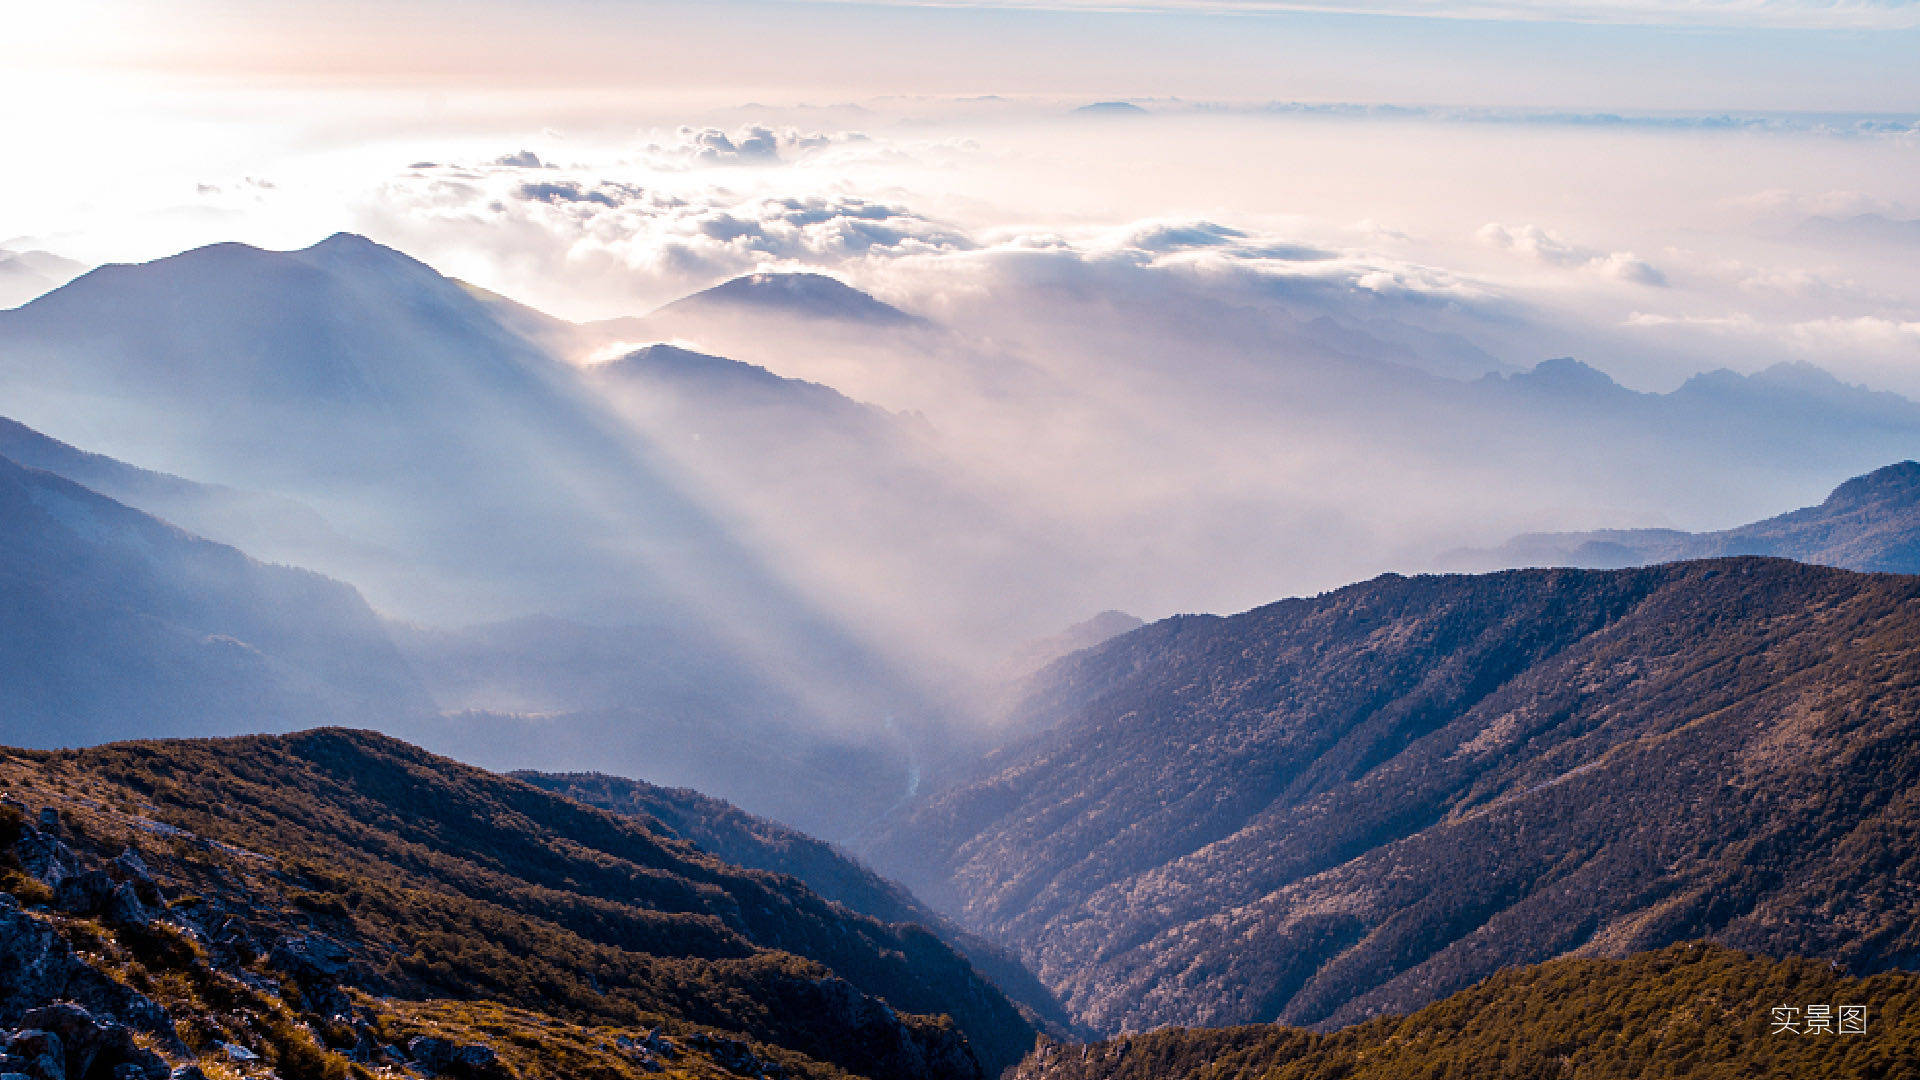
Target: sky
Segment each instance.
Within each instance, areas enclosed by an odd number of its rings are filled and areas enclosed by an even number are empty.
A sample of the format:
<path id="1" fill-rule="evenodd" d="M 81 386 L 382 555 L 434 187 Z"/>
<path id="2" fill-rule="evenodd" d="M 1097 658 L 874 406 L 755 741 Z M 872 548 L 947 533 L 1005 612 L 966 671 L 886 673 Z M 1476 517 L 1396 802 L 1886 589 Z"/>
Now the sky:
<path id="1" fill-rule="evenodd" d="M 338 230 L 361 231 L 465 278 L 574 319 L 633 314 L 747 269 L 821 267 L 911 308 L 937 308 L 996 251 L 1053 246 L 1095 261 L 1132 250 L 1124 239 L 1155 223 L 1198 224 L 1245 234 L 1210 255 L 1295 245 L 1334 254 L 1308 269 L 1368 289 L 1417 290 L 1466 310 L 1474 345 L 1506 367 L 1574 353 L 1638 388 L 1669 389 L 1695 371 L 1805 359 L 1874 386 L 1920 394 L 1920 279 L 1912 269 L 1920 202 L 1920 3 L 1777 0 L 1288 3 L 1154 0 L 849 3 L 826 0 L 482 0 L 478 2 L 82 0 L 13 12 L 0 55 L 0 118 L 13 166 L 0 172 L 0 247 L 47 250 L 88 263 L 144 260 L 223 239 L 294 249 Z M 1137 102 L 1150 116 L 1102 123 L 1073 110 L 1104 99 Z"/>
<path id="2" fill-rule="evenodd" d="M 1602 426 L 1563 433 L 1517 411 L 1430 408 L 1428 376 L 1470 382 L 1573 356 L 1637 390 L 1669 392 L 1701 372 L 1812 363 L 1847 381 L 1920 398 L 1920 23 L 1920 3 L 1777 0 L 1290 3 L 1112 1 L 857 3 L 822 0 L 347 0 L 74 0 L 10 13 L 0 64 L 0 305 L 55 284 L 37 250 L 89 264 L 150 260 L 216 241 L 302 249 L 338 231 L 358 232 L 471 283 L 573 321 L 637 315 L 742 273 L 800 269 L 832 274 L 954 334 L 892 353 L 780 331 L 755 338 L 709 324 L 681 343 L 764 365 L 930 424 L 964 491 L 1016 521 L 1003 542 L 1035 580 L 1079 579 L 1019 631 L 1048 632 L 1109 605 L 1148 615 L 1243 607 L 1534 529 L 1648 525 L 1720 528 L 1817 500 L 1838 481 L 1908 450 L 1836 437 L 1832 460 L 1785 461 L 1768 446 Z M 936 637 L 1004 615 L 978 582 L 884 534 L 859 515 L 823 511 L 810 533 L 778 495 L 714 475 L 699 486 L 758 525 L 769 548 L 896 638 L 946 602 Z M 938 514 L 902 534 L 983 540 Z M 581 364 L 643 342 L 587 335 Z M 994 624 L 983 653 L 1018 635 Z"/>

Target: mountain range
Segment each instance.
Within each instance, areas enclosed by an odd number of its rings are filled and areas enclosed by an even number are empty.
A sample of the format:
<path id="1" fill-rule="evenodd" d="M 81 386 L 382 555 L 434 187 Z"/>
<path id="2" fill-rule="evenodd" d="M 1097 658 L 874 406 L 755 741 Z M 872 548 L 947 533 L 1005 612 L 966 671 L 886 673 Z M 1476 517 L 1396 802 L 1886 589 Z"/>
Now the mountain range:
<path id="1" fill-rule="evenodd" d="M 1612 568 L 1730 555 L 1762 555 L 1865 571 L 1920 574 L 1920 463 L 1904 461 L 1843 482 L 1822 503 L 1738 527 L 1708 533 L 1692 533 L 1667 529 L 1619 529 L 1522 535 L 1494 549 L 1462 550 L 1448 553 L 1439 560 L 1443 568 L 1470 572 L 1522 566 L 1564 566 Z"/>
<path id="2" fill-rule="evenodd" d="M 1912 830 L 1920 586 L 1913 578 L 1860 574 L 1775 560 L 1730 559 L 1611 571 L 1517 571 L 1477 577 L 1389 577 L 1224 618 L 1187 616 L 1155 623 L 1055 663 L 1023 706 L 1026 736 L 985 758 L 973 779 L 927 799 L 867 852 L 875 864 L 972 928 L 1013 944 L 1079 1021 L 1104 1031 L 1273 1021 L 1328 1028 L 1418 1008 L 1507 967 L 1574 953 L 1616 956 L 1701 936 L 1772 954 L 1825 957 L 1861 973 L 1916 965 L 1920 861 Z"/>
<path id="3" fill-rule="evenodd" d="M 41 250 L 18 251 L 0 248 L 0 309 L 17 306 L 67 282 L 87 269 L 84 264 Z"/>
<path id="4" fill-rule="evenodd" d="M 321 721 L 400 723 L 432 711 L 433 703 L 355 589 L 311 572 L 256 562 L 237 550 L 196 537 L 61 477 L 0 458 L 0 638 L 8 642 L 0 668 L 0 741 L 16 745 L 80 745 L 112 739 L 135 729 L 153 735 L 213 734 L 238 730 L 289 729 Z"/>
<path id="5" fill-rule="evenodd" d="M 390 1066 L 453 1074 L 980 1080 L 1020 1061 L 1022 1080 L 1127 1080 L 1146 1061 L 1166 1075 L 1471 1075 L 1514 1046 L 1515 1076 L 1561 1075 L 1549 1030 L 1638 1024 L 1599 1069 L 1644 1070 L 1667 1031 L 1622 999 L 1651 986 L 1721 995 L 1707 1020 L 1780 985 L 1843 988 L 1892 1011 L 1920 962 L 1919 577 L 1920 553 L 1920 467 L 1909 460 L 1842 483 L 1822 504 L 1715 534 L 1639 530 L 1529 536 L 1459 564 L 1590 563 L 1596 567 L 1379 578 L 1222 617 L 1102 615 L 1263 590 L 1326 551 L 1328 573 L 1375 557 L 1341 545 L 1356 505 L 1389 519 L 1441 499 L 1529 506 L 1543 490 L 1601 513 L 1637 483 L 1671 506 L 1708 487 L 1788 506 L 1803 486 L 1911 453 L 1920 406 L 1801 367 L 1700 375 L 1669 394 L 1639 393 L 1572 359 L 1463 380 L 1395 360 L 1412 329 L 1294 320 L 1269 353 L 1243 314 L 1197 303 L 1149 333 L 1123 298 L 1037 287 L 1058 312 L 1009 311 L 1003 337 L 897 308 L 822 275 L 751 274 L 630 321 L 572 325 L 453 279 L 364 238 L 342 235 L 296 253 L 221 244 L 142 266 L 104 266 L 1 316 L 0 531 L 0 743 L 0 860 L 0 958 L 47 981 L 1 1000 L 0 1074 L 54 1059 L 28 1015 L 111 1048 L 68 1073 L 249 1052 L 291 1080 Z M 1029 1052 L 1037 1036 L 1126 1035 L 1165 1025 L 1256 1026 Z M 112 1037 L 42 1010 L 63 995 L 127 1029 Z M 1465 1020 L 1546 1003 L 1546 1017 L 1470 1038 Z M 1402 499 L 1364 463 L 1447 480 Z M 1773 1051 L 1742 1035 L 1714 1052 L 1760 1069 Z M 1337 464 L 1288 456 L 1301 438 L 1362 455 Z"/>
<path id="6" fill-rule="evenodd" d="M 832 834 L 845 834 L 873 799 L 892 800 L 907 784 L 896 732 L 940 713 L 913 671 L 875 647 L 872 628 L 853 624 L 832 593 L 743 527 L 738 463 L 857 458 L 872 476 L 889 469 L 885 415 L 830 392 L 691 353 L 657 353 L 590 375 L 560 360 L 498 316 L 499 306 L 401 253 L 343 234 L 296 253 L 221 244 L 139 266 L 105 266 L 0 317 L 0 389 L 33 438 L 14 430 L 8 445 L 191 529 L 241 544 L 255 558 L 299 564 L 352 583 L 418 647 L 412 659 L 438 672 L 436 695 L 491 722 L 392 726 L 452 751 L 485 756 L 476 727 L 560 746 L 616 748 L 616 754 L 499 762 L 504 765 L 644 767 L 648 717 L 671 708 L 681 729 L 748 731 L 774 755 L 746 766 L 683 759 L 657 778 L 719 789 Z M 601 657 L 625 681 L 619 707 L 520 663 L 521 684 L 461 676 L 499 635 L 486 627 L 563 625 Z M 893 775 L 862 775 L 862 795 L 782 785 L 822 746 L 855 747 Z M 786 505 L 811 499 L 816 521 L 858 521 L 848 505 L 884 502 L 855 479 L 795 488 Z M 665 416 L 620 407 L 620 386 L 684 395 L 684 406 Z M 696 715 L 682 687 L 691 680 L 740 692 L 705 696 Z M 574 717 L 566 740 L 544 739 L 542 724 L 556 710 Z M 116 735 L 160 734 L 129 711 Z M 672 639 L 673 663 L 630 650 Z M 937 486 L 922 472 L 913 494 L 924 507 Z M 142 466 L 116 468 L 67 444 Z M 880 536 L 886 558 L 902 546 Z"/>

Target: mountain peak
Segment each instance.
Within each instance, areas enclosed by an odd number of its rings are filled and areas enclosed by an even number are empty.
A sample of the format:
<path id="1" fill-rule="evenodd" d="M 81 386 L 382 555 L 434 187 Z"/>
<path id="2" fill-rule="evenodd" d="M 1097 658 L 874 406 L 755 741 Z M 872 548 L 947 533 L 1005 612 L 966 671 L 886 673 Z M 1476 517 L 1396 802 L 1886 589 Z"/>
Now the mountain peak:
<path id="1" fill-rule="evenodd" d="M 1889 501 L 1908 503 L 1920 502 L 1920 462 L 1907 460 L 1883 467 L 1865 475 L 1852 478 L 1837 486 L 1822 505 L 1823 509 L 1836 510 Z"/>
<path id="2" fill-rule="evenodd" d="M 833 277 L 813 272 L 762 272 L 737 277 L 668 305 L 665 311 L 723 307 L 750 308 L 815 319 L 825 319 L 883 325 L 912 325 L 921 320 Z"/>

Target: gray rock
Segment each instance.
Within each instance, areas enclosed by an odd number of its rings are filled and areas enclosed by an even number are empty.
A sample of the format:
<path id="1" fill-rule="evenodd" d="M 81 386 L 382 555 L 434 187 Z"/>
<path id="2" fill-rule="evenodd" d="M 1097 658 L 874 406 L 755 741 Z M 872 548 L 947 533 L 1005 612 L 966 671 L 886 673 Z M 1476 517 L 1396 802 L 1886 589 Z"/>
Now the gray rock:
<path id="1" fill-rule="evenodd" d="M 303 935 L 282 938 L 274 945 L 268 956 L 269 966 L 292 976 L 304 985 L 336 985 L 350 968 L 350 954 L 343 944 L 321 935 Z"/>
<path id="2" fill-rule="evenodd" d="M 131 884 L 123 882 L 115 887 L 105 906 L 105 914 L 112 921 L 125 924 L 145 925 L 152 920 L 153 915 Z"/>
<path id="3" fill-rule="evenodd" d="M 70 947 L 42 920 L 17 908 L 0 909 L 0 971 L 6 974 L 0 981 L 0 1023 L 15 1023 L 28 1008 L 63 996 L 80 962 L 73 957 Z"/>
<path id="4" fill-rule="evenodd" d="M 498 1067 L 498 1056 L 492 1048 L 482 1044 L 466 1044 L 454 1048 L 451 1065 L 456 1069 L 472 1073 L 488 1072 Z"/>
<path id="5" fill-rule="evenodd" d="M 208 1080 L 205 1074 L 197 1064 L 184 1064 L 174 1068 L 169 1075 L 169 1080 Z"/>
<path id="6" fill-rule="evenodd" d="M 63 911 L 79 915 L 95 915 L 105 912 L 116 885 L 110 875 L 101 870 L 90 870 L 65 878 L 55 887 L 54 906 Z"/>
<path id="7" fill-rule="evenodd" d="M 484 1078 L 504 1075 L 494 1049 L 482 1044 L 455 1044 L 449 1040 L 434 1036 L 417 1036 L 407 1042 L 407 1056 L 419 1067 L 427 1072 L 475 1078 Z"/>
<path id="8" fill-rule="evenodd" d="M 410 1059 L 431 1072 L 444 1072 L 452 1059 L 453 1044 L 448 1040 L 433 1036 L 415 1036 L 406 1043 L 406 1052 Z"/>
<path id="9" fill-rule="evenodd" d="M 66 1080 L 66 1054 L 62 1041 L 56 1033 L 42 1030 L 28 1029 L 15 1033 L 8 1042 L 9 1056 L 22 1063 L 19 1068 L 34 1080 Z"/>
<path id="10" fill-rule="evenodd" d="M 128 1029 L 119 1023 L 97 1017 L 87 1009 L 69 1002 L 59 1002 L 30 1010 L 21 1017 L 23 1023 L 58 1035 L 66 1054 L 65 1066 L 68 1074 L 77 1077 L 88 1076 L 97 1062 L 110 1064 L 130 1060 L 137 1048 Z"/>
<path id="11" fill-rule="evenodd" d="M 164 904 L 164 897 L 149 868 L 136 851 L 129 847 L 113 861 L 111 873 L 113 877 L 131 890 L 143 906 L 158 907 Z"/>
<path id="12" fill-rule="evenodd" d="M 58 834 L 63 828 L 59 811 L 55 808 L 50 806 L 41 809 L 37 815 L 41 829 Z"/>
<path id="13" fill-rule="evenodd" d="M 15 845 L 15 853 L 23 869 L 30 875 L 50 887 L 56 887 L 67 878 L 79 873 L 79 862 L 69 847 L 51 833 L 29 828 L 24 831 Z"/>

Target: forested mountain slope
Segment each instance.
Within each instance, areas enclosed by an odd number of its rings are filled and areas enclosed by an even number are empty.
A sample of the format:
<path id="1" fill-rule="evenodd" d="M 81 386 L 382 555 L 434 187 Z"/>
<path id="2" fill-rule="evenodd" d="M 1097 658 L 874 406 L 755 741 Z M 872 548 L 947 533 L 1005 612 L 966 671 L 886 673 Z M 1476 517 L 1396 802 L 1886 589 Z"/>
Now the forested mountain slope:
<path id="1" fill-rule="evenodd" d="M 644 820 L 648 826 L 695 845 L 731 864 L 795 877 L 823 897 L 886 923 L 916 923 L 929 929 L 958 951 L 1039 1023 L 1062 1035 L 1073 1025 L 1053 995 L 1008 950 L 966 930 L 921 902 L 906 888 L 883 877 L 835 846 L 691 789 L 662 787 L 639 781 L 593 773 L 562 774 L 522 772 L 515 777 L 583 803 Z"/>
<path id="2" fill-rule="evenodd" d="M 930 800 L 869 853 L 880 867 L 982 931 L 1005 936 L 1082 1021 L 1108 1030 L 1268 1021 L 1332 1027 L 1421 1006 L 1507 967 L 1573 952 L 1618 955 L 1703 936 L 1771 954 L 1820 956 L 1863 972 L 1920 965 L 1920 579 L 1738 558 L 1619 571 L 1519 571 L 1476 577 L 1389 577 L 1228 617 L 1179 617 L 1152 625 L 1055 664 L 1025 708 L 1037 736 L 996 753 L 975 780 Z"/>

